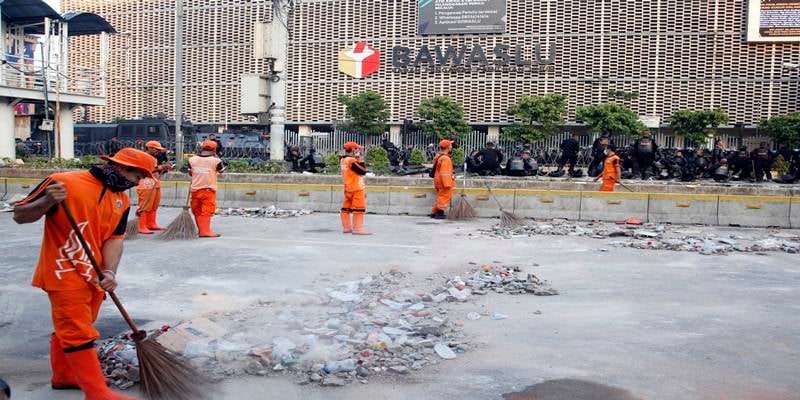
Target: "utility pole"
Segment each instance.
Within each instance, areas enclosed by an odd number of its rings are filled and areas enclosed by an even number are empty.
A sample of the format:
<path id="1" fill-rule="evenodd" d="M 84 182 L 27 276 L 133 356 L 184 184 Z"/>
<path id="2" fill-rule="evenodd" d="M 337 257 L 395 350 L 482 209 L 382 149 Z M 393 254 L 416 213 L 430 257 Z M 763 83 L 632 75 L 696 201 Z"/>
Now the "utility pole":
<path id="1" fill-rule="evenodd" d="M 284 157 L 285 118 L 286 102 L 286 65 L 288 53 L 288 20 L 293 0 L 273 0 L 273 21 L 271 25 L 271 53 L 274 60 L 272 64 L 272 74 L 276 77 L 270 80 L 270 92 L 272 104 L 270 112 L 270 160 L 275 161 L 283 161 Z"/>
<path id="2" fill-rule="evenodd" d="M 175 25 L 175 130 L 176 152 L 176 161 L 179 165 L 183 161 L 184 147 L 184 140 L 182 130 L 183 104 L 183 36 L 182 31 L 184 14 L 183 13 L 183 0 L 176 0 Z"/>

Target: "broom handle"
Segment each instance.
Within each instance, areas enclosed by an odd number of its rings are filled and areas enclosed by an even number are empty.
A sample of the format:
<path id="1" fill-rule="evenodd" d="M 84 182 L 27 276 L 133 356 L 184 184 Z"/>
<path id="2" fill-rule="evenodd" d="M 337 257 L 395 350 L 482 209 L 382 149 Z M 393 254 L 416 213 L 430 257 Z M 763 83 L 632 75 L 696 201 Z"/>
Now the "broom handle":
<path id="1" fill-rule="evenodd" d="M 497 204 L 501 212 L 504 211 L 502 206 L 501 204 L 488 184 L 489 183 L 485 183 L 485 187 L 486 187 L 493 198 Z"/>
<path id="2" fill-rule="evenodd" d="M 618 180 L 613 178 L 611 179 L 626 189 L 631 192 L 636 192 L 633 190 L 629 187 Z"/>
<path id="3" fill-rule="evenodd" d="M 97 262 L 80 229 L 74 217 L 66 203 L 62 201 L 61 205 L 70 223 L 74 232 L 90 261 L 98 277 L 99 282 L 104 279 L 103 272 L 99 267 Z M 106 291 L 110 296 L 134 334 L 138 334 L 139 330 L 133 320 L 127 312 L 118 298 L 113 291 Z"/>

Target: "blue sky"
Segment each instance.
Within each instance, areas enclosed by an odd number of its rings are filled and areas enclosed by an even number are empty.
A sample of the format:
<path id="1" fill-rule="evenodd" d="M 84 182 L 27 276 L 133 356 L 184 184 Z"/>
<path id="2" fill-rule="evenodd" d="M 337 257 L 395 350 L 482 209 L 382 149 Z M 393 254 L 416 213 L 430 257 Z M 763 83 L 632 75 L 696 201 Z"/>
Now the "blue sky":
<path id="1" fill-rule="evenodd" d="M 49 5 L 55 9 L 55 10 L 60 11 L 59 8 L 60 0 L 45 0 Z"/>

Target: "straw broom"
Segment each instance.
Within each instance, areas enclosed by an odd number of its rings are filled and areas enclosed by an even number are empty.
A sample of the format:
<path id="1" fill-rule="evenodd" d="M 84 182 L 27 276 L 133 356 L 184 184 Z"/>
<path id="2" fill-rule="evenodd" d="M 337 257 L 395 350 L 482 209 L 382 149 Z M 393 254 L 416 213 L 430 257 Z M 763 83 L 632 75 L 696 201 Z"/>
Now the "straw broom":
<path id="1" fill-rule="evenodd" d="M 176 219 L 168 225 L 166 229 L 159 235 L 159 239 L 167 241 L 180 240 L 193 240 L 198 238 L 197 228 L 190 212 L 191 189 L 189 189 L 186 205 Z"/>
<path id="2" fill-rule="evenodd" d="M 464 167 L 464 183 L 459 200 L 456 206 L 452 208 L 450 214 L 448 215 L 448 219 L 453 220 L 469 220 L 477 218 L 477 214 L 473 208 L 467 200 L 467 197 L 464 192 L 464 186 L 466 185 L 467 171 L 467 165 L 465 162 Z"/>
<path id="3" fill-rule="evenodd" d="M 504 210 L 504 209 L 492 190 L 488 183 L 484 185 L 489 191 L 491 195 L 497 204 L 501 213 L 501 220 L 500 227 L 511 228 L 519 226 L 524 225 L 524 220 L 511 212 Z"/>
<path id="4" fill-rule="evenodd" d="M 152 400 L 170 399 L 179 400 L 208 399 L 213 393 L 209 390 L 207 381 L 183 359 L 170 352 L 153 339 L 148 339 L 146 331 L 140 331 L 113 291 L 107 291 L 109 295 L 133 332 L 132 337 L 135 343 L 140 369 L 140 381 L 146 397 Z M 99 279 L 103 280 L 104 276 L 73 215 L 66 204 L 61 205 L 79 242 L 90 261 Z"/>
<path id="5" fill-rule="evenodd" d="M 134 218 L 129 220 L 126 229 L 125 239 L 130 240 L 134 240 L 138 237 L 139 233 L 138 227 L 140 218 L 138 215 Z M 154 193 L 155 189 L 151 190 L 146 199 L 146 204 L 150 202 Z"/>

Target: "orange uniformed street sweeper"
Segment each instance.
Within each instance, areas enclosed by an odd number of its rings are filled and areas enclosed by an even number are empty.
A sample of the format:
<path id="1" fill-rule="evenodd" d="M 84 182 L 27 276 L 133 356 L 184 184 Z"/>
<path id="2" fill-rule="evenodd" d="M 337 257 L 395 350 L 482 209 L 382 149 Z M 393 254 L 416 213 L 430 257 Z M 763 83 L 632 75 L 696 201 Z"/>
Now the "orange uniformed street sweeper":
<path id="1" fill-rule="evenodd" d="M 166 229 L 157 224 L 157 211 L 159 207 L 161 198 L 161 192 L 160 179 L 161 175 L 171 169 L 167 166 L 158 165 L 155 170 L 152 178 L 145 178 L 140 181 L 136 189 L 138 196 L 138 207 L 136 213 L 139 218 L 138 232 L 142 234 L 151 234 L 155 231 L 162 231 Z M 158 141 L 148 141 L 145 146 L 147 153 L 158 160 L 160 155 L 165 153 L 166 149 L 162 147 Z"/>
<path id="2" fill-rule="evenodd" d="M 156 159 L 138 150 L 126 148 L 119 151 L 112 157 L 102 157 L 109 165 L 92 167 L 89 171 L 64 172 L 51 175 L 40 184 L 24 199 L 14 207 L 14 220 L 19 224 L 32 223 L 46 215 L 42 245 L 32 285 L 47 292 L 51 305 L 54 333 L 51 338 L 50 353 L 52 372 L 51 386 L 54 390 L 81 389 L 89 400 L 116 400 L 133 399 L 115 393 L 107 387 L 94 345 L 100 334 L 93 326 L 105 295 L 104 290 L 113 291 L 117 286 L 116 273 L 122 254 L 130 203 L 126 191 L 136 186 L 143 177 L 152 178 L 152 172 L 156 167 Z M 62 202 L 69 207 L 99 266 L 103 271 L 103 281 L 99 282 L 86 251 L 79 242 L 63 208 L 59 206 Z"/>
<path id="3" fill-rule="evenodd" d="M 367 172 L 366 166 L 361 157 L 360 151 L 364 147 L 354 142 L 346 142 L 344 146 L 345 155 L 340 159 L 340 164 L 344 185 L 344 199 L 340 215 L 343 228 L 343 233 L 351 233 L 355 235 L 370 235 L 372 234 L 364 229 L 364 223 L 366 211 L 365 176 Z"/>
<path id="4" fill-rule="evenodd" d="M 620 157 L 616 153 L 616 146 L 610 145 L 605 149 L 606 157 L 603 163 L 603 169 L 601 175 L 594 179 L 596 181 L 602 178 L 603 182 L 600 191 L 607 192 L 614 192 L 615 184 L 618 183 L 621 177 L 621 164 Z"/>
<path id="5" fill-rule="evenodd" d="M 189 159 L 189 173 L 192 179 L 191 184 L 191 206 L 198 228 L 199 236 L 205 238 L 221 236 L 211 230 L 211 220 L 216 211 L 217 176 L 224 171 L 224 165 L 222 161 L 217 155 L 217 143 L 211 140 L 201 142 L 201 152 Z"/>
<path id="6" fill-rule="evenodd" d="M 445 213 L 451 201 L 453 191 L 456 185 L 451 156 L 453 141 L 447 140 L 442 140 L 439 144 L 439 151 L 433 161 L 433 170 L 434 184 L 437 191 L 437 197 L 436 202 L 432 209 L 431 218 L 440 219 L 446 219 Z"/>

